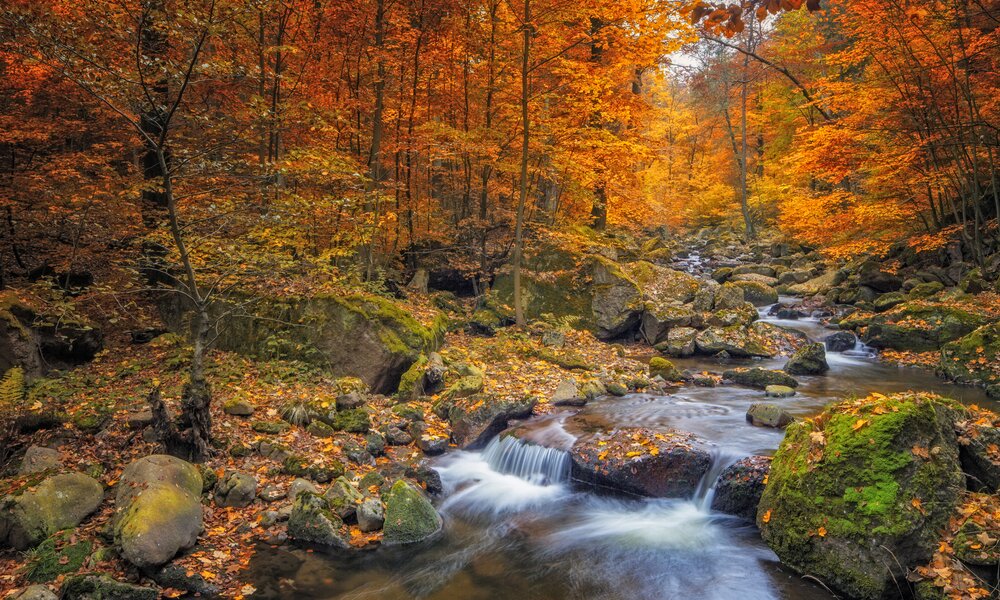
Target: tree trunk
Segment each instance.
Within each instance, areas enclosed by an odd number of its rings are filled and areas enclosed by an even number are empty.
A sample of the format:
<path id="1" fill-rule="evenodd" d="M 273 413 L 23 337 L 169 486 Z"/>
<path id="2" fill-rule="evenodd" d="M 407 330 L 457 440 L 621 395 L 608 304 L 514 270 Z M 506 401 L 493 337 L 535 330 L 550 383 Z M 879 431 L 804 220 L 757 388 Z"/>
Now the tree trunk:
<path id="1" fill-rule="evenodd" d="M 523 249 L 524 213 L 528 189 L 528 165 L 530 132 L 529 127 L 529 87 L 528 83 L 531 39 L 532 31 L 530 5 L 530 0 L 524 0 L 524 6 L 522 59 L 521 64 L 521 100 L 522 136 L 522 146 L 520 166 L 520 185 L 515 227 L 515 237 L 513 263 L 513 278 L 515 313 L 515 321 L 520 328 L 526 324 L 522 302 L 521 272 Z"/>

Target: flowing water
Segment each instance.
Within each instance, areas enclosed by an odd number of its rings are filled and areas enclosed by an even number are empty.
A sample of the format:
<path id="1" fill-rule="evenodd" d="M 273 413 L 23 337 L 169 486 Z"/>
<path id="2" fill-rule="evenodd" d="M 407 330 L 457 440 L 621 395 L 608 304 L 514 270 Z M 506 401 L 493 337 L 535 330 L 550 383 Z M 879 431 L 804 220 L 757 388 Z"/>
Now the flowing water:
<path id="1" fill-rule="evenodd" d="M 743 456 L 773 453 L 784 434 L 779 430 L 749 426 L 744 416 L 751 403 L 763 400 L 761 391 L 732 387 L 707 388 L 685 387 L 668 396 L 635 395 L 597 400 L 580 409 L 533 419 L 521 428 L 520 438 L 496 438 L 481 452 L 455 451 L 435 463 L 446 491 L 437 505 L 445 520 L 444 535 L 436 541 L 416 547 L 329 554 L 284 548 L 261 547 L 250 565 L 257 598 L 304 598 L 406 600 L 639 600 L 654 599 L 757 600 L 774 599 L 815 600 L 833 598 L 826 590 L 783 569 L 750 523 L 709 510 L 718 473 Z M 676 428 L 694 433 L 714 444 L 713 466 L 692 498 L 672 500 L 606 497 L 571 485 L 568 449 L 579 434 L 634 425 L 655 429 Z M 798 416 L 813 416 L 828 402 L 850 395 L 913 389 L 940 392 L 967 402 L 990 404 L 981 390 L 947 385 L 926 372 L 879 364 L 861 343 L 845 353 L 828 353 L 829 374 L 817 377 L 801 377 L 796 396 L 771 400 Z M 708 358 L 677 361 L 682 368 L 718 370 L 740 365 L 781 368 L 782 360 L 717 362 Z M 815 319 L 779 320 L 763 316 L 774 324 L 794 328 L 817 340 L 830 333 Z"/>

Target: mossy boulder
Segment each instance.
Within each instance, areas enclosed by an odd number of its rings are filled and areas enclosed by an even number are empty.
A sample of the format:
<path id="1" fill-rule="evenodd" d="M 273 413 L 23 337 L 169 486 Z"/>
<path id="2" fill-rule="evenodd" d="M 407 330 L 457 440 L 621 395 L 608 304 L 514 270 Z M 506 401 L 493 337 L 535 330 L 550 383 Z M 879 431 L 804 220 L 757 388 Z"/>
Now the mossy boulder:
<path id="1" fill-rule="evenodd" d="M 361 378 L 374 392 L 388 394 L 396 391 L 402 375 L 421 355 L 439 348 L 447 328 L 447 318 L 439 312 L 427 323 L 420 322 L 405 308 L 391 299 L 370 294 L 328 295 L 307 297 L 273 297 L 255 298 L 251 315 L 221 301 L 211 307 L 212 314 L 222 317 L 218 325 L 216 344 L 222 349 L 256 356 L 299 360 L 329 369 L 336 374 Z M 174 331 L 184 331 L 188 326 L 189 307 L 175 294 L 168 294 L 161 304 L 161 314 Z"/>
<path id="2" fill-rule="evenodd" d="M 596 336 L 601 339 L 615 339 L 637 328 L 645 307 L 641 288 L 630 276 L 625 273 L 620 265 L 602 257 L 594 257 L 593 262 L 592 310 Z"/>
<path id="3" fill-rule="evenodd" d="M 908 296 L 911 299 L 925 299 L 931 297 L 945 289 L 944 284 L 938 281 L 929 282 L 918 284 L 909 291 Z"/>
<path id="4" fill-rule="evenodd" d="M 411 484 L 403 480 L 398 480 L 393 485 L 386 497 L 385 519 L 383 526 L 384 537 L 383 543 L 393 545 L 416 543 L 435 537 L 442 529 L 443 521 L 423 492 Z"/>
<path id="5" fill-rule="evenodd" d="M 77 526 L 86 517 L 97 509 L 104 497 L 104 490 L 98 481 L 84 474 L 74 473 L 49 477 L 35 487 L 23 491 L 19 494 L 8 496 L 0 500 L 0 543 L 18 550 L 25 550 L 37 545 L 50 536 L 60 530 Z"/>
<path id="6" fill-rule="evenodd" d="M 884 312 L 907 301 L 907 295 L 900 291 L 896 291 L 880 295 L 873 300 L 872 306 L 876 312 Z"/>
<path id="7" fill-rule="evenodd" d="M 760 499 L 765 487 L 771 463 L 771 457 L 763 456 L 751 456 L 739 460 L 722 471 L 716 484 L 711 506 L 712 510 L 740 517 L 749 521 L 755 520 Z"/>
<path id="8" fill-rule="evenodd" d="M 993 323 L 977 329 L 964 337 L 944 345 L 941 354 L 940 370 L 947 378 L 961 383 L 982 385 L 994 396 L 1000 397 L 1000 323 Z"/>
<path id="9" fill-rule="evenodd" d="M 159 590 L 118 581 L 106 575 L 80 575 L 69 578 L 63 583 L 60 596 L 61 600 L 157 600 L 160 596 Z"/>
<path id="10" fill-rule="evenodd" d="M 788 287 L 788 293 L 803 296 L 811 296 L 819 294 L 825 294 L 831 290 L 836 284 L 837 278 L 837 272 L 832 270 L 813 278 L 803 283 L 799 283 Z"/>
<path id="11" fill-rule="evenodd" d="M 821 375 L 829 371 L 829 364 L 827 363 L 825 345 L 817 342 L 807 344 L 799 348 L 786 363 L 784 367 L 784 371 L 792 375 Z"/>
<path id="12" fill-rule="evenodd" d="M 647 302 L 642 317 L 641 333 L 648 344 L 653 345 L 664 342 L 670 331 L 676 328 L 689 327 L 700 321 L 700 317 L 690 306 L 682 306 Z"/>
<path id="13" fill-rule="evenodd" d="M 678 368 L 670 361 L 661 357 L 652 357 L 649 362 L 649 372 L 651 377 L 659 376 L 668 381 L 676 381 L 681 380 L 682 376 Z"/>
<path id="14" fill-rule="evenodd" d="M 767 385 L 765 388 L 765 395 L 769 397 L 780 398 L 786 398 L 794 396 L 796 393 L 792 387 L 781 385 Z"/>
<path id="15" fill-rule="evenodd" d="M 525 249 L 521 275 L 522 291 L 522 305 L 526 319 L 537 320 L 548 313 L 557 319 L 569 318 L 578 319 L 583 327 L 593 327 L 591 307 L 593 292 L 589 283 L 588 267 L 585 255 L 565 248 L 555 243 L 540 242 Z M 492 287 L 492 298 L 495 304 L 502 306 L 504 314 L 514 314 L 513 277 L 511 271 L 507 270 L 497 274 Z"/>
<path id="16" fill-rule="evenodd" d="M 669 331 L 665 340 L 657 344 L 654 348 L 658 351 L 669 357 L 688 357 L 694 355 L 696 350 L 696 339 L 698 335 L 698 330 L 690 327 L 677 327 Z"/>
<path id="17" fill-rule="evenodd" d="M 746 414 L 746 418 L 748 422 L 756 426 L 779 428 L 783 428 L 794 422 L 794 417 L 778 405 L 767 403 L 752 403 Z"/>
<path id="18" fill-rule="evenodd" d="M 697 354 L 714 355 L 724 351 L 734 357 L 770 357 L 774 355 L 774 351 L 768 347 L 766 339 L 747 328 L 738 325 L 729 327 L 710 327 L 699 333 L 695 339 Z"/>
<path id="19" fill-rule="evenodd" d="M 758 307 L 771 305 L 778 302 L 778 292 L 773 288 L 766 284 L 756 281 L 732 281 L 730 283 L 743 289 L 745 301 L 749 302 Z"/>
<path id="20" fill-rule="evenodd" d="M 714 289 L 715 291 L 713 306 L 715 310 L 726 310 L 735 309 L 740 307 L 747 302 L 743 287 L 732 283 L 726 283 Z"/>
<path id="21" fill-rule="evenodd" d="M 116 513 L 113 520 L 114 540 L 123 558 L 139 568 L 148 568 L 165 564 L 180 551 L 192 547 L 203 529 L 203 514 L 200 499 L 203 488 L 203 477 L 196 466 L 174 457 L 163 455 L 152 455 L 137 460 L 126 467 L 118 484 L 116 495 Z"/>
<path id="22" fill-rule="evenodd" d="M 370 417 L 367 411 L 361 407 L 355 409 L 339 410 L 335 414 L 330 425 L 336 430 L 351 433 L 366 433 L 370 430 L 371 424 Z"/>
<path id="23" fill-rule="evenodd" d="M 795 379 L 785 372 L 754 367 L 748 369 L 744 368 L 732 369 L 724 371 L 723 377 L 738 385 L 764 390 L 769 386 L 776 385 L 785 386 L 791 388 L 796 388 L 799 384 Z"/>
<path id="24" fill-rule="evenodd" d="M 917 302 L 908 302 L 872 318 L 863 336 L 866 343 L 874 347 L 917 352 L 925 352 L 937 350 L 946 343 L 961 338 L 985 324 L 985 318 L 978 314 L 955 306 Z"/>
<path id="25" fill-rule="evenodd" d="M 751 302 L 745 302 L 738 307 L 723 310 L 719 310 L 709 316 L 706 321 L 710 326 L 724 327 L 737 326 L 735 325 L 745 326 L 749 325 L 759 318 L 759 314 L 757 309 Z"/>
<path id="26" fill-rule="evenodd" d="M 309 492 L 302 492 L 295 498 L 289 518 L 287 527 L 289 536 L 296 540 L 333 548 L 345 549 L 350 547 L 347 529 L 340 517 L 330 509 L 328 501 L 322 496 Z"/>
<path id="27" fill-rule="evenodd" d="M 539 400 L 535 397 L 529 396 L 500 397 L 489 394 L 477 394 L 472 396 L 451 401 L 437 403 L 436 410 L 442 411 L 451 424 L 453 442 L 463 449 L 476 449 L 482 447 L 495 435 L 507 427 L 509 420 L 528 417 Z"/>
<path id="28" fill-rule="evenodd" d="M 813 576 L 834 590 L 852 598 L 877 600 L 896 590 L 896 582 L 904 580 L 908 569 L 928 561 L 937 546 L 939 535 L 956 508 L 965 486 L 954 427 L 962 408 L 957 403 L 934 396 L 908 393 L 889 397 L 877 396 L 832 405 L 819 417 L 790 425 L 774 460 L 758 510 L 757 523 L 765 541 L 786 565 L 804 575 Z"/>
<path id="29" fill-rule="evenodd" d="M 359 491 L 344 477 L 338 477 L 324 494 L 323 497 L 327 500 L 330 509 L 341 519 L 348 519 L 356 516 L 357 505 L 361 503 L 363 497 Z"/>
<path id="30" fill-rule="evenodd" d="M 216 504 L 221 507 L 235 507 L 240 508 L 248 506 L 253 502 L 257 494 L 257 480 L 250 474 L 227 470 L 218 480 L 214 486 Z"/>

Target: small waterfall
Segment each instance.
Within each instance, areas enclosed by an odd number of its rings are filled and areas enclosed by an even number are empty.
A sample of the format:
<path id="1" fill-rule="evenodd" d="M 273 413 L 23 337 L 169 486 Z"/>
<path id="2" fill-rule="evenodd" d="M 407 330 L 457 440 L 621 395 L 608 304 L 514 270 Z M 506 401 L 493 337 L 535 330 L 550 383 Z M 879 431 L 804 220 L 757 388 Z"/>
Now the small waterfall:
<path id="1" fill-rule="evenodd" d="M 852 357 L 867 358 L 877 358 L 877 353 L 875 349 L 865 344 L 859 339 L 855 337 L 855 344 L 852 349 L 842 352 L 843 355 Z"/>
<path id="2" fill-rule="evenodd" d="M 723 471 L 740 459 L 742 456 L 730 452 L 716 451 L 712 455 L 712 462 L 709 470 L 705 473 L 700 481 L 693 498 L 693 502 L 700 510 L 705 511 L 710 510 L 718 481 Z"/>
<path id="3" fill-rule="evenodd" d="M 569 480 L 571 463 L 569 454 L 563 450 L 545 447 L 525 442 L 512 435 L 495 437 L 483 451 L 483 458 L 491 468 L 498 472 L 516 476 L 527 481 L 541 485 L 548 485 L 562 483 Z"/>

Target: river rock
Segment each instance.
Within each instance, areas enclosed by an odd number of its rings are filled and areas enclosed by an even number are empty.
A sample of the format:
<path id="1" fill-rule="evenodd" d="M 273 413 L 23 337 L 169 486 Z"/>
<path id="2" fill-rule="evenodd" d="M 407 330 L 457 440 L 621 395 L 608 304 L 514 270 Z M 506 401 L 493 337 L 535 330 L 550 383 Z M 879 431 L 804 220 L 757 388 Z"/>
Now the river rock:
<path id="1" fill-rule="evenodd" d="M 362 502 L 363 498 L 356 488 L 344 477 L 338 477 L 323 495 L 332 511 L 343 520 L 347 520 L 355 517 L 358 504 Z"/>
<path id="2" fill-rule="evenodd" d="M 78 575 L 67 578 L 62 586 L 60 596 L 61 600 L 157 600 L 160 596 L 159 591 L 155 589 L 117 581 L 105 575 Z"/>
<path id="3" fill-rule="evenodd" d="M 784 366 L 784 371 L 793 375 L 820 375 L 824 374 L 829 370 L 829 366 L 826 360 L 824 343 L 809 343 L 798 349 Z"/>
<path id="4" fill-rule="evenodd" d="M 298 495 L 293 504 L 287 527 L 289 536 L 297 540 L 333 548 L 346 549 L 349 545 L 346 529 L 340 517 L 331 510 L 327 500 L 322 496 L 309 492 L 303 492 Z"/>
<path id="5" fill-rule="evenodd" d="M 774 353 L 765 345 L 766 341 L 746 328 L 740 326 L 725 327 L 711 327 L 698 334 L 696 338 L 696 348 L 698 353 L 706 355 L 714 355 L 725 352 L 734 357 L 770 357 Z"/>
<path id="6" fill-rule="evenodd" d="M 744 289 L 736 284 L 726 283 L 715 288 L 714 310 L 726 310 L 738 308 L 743 305 L 746 301 Z"/>
<path id="7" fill-rule="evenodd" d="M 830 407 L 820 417 L 790 425 L 775 458 L 758 508 L 757 523 L 763 538 L 785 565 L 804 575 L 814 577 L 835 591 L 851 598 L 876 600 L 895 592 L 909 569 L 927 562 L 936 550 L 940 535 L 957 507 L 965 486 L 954 427 L 962 408 L 957 403 L 930 395 L 908 393 L 841 402 Z"/>
<path id="8" fill-rule="evenodd" d="M 771 385 L 777 385 L 795 388 L 799 385 L 797 381 L 787 373 L 781 371 L 764 369 L 757 367 L 748 369 L 742 368 L 727 370 L 723 372 L 723 377 L 738 385 L 764 390 Z"/>
<path id="9" fill-rule="evenodd" d="M 740 460 L 724 469 L 715 485 L 715 490 L 711 505 L 712 510 L 740 517 L 750 521 L 755 520 L 758 506 L 766 484 L 771 464 L 771 457 L 763 456 L 750 456 Z"/>
<path id="10" fill-rule="evenodd" d="M 390 545 L 409 544 L 423 541 L 438 535 L 443 525 L 442 519 L 422 491 L 404 480 L 397 480 L 386 497 L 385 521 L 383 527 L 384 536 L 383 543 Z"/>
<path id="11" fill-rule="evenodd" d="M 756 281 L 733 281 L 732 284 L 740 287 L 743 289 L 745 301 L 749 302 L 758 307 L 767 306 L 774 304 L 778 302 L 778 292 L 767 284 Z"/>
<path id="12" fill-rule="evenodd" d="M 301 494 L 305 492 L 316 494 L 320 493 L 315 484 L 308 480 L 303 478 L 297 478 L 293 480 L 288 489 L 287 496 L 289 499 L 294 500 Z"/>
<path id="13" fill-rule="evenodd" d="M 977 329 L 966 336 L 944 345 L 941 355 L 940 372 L 950 379 L 960 383 L 983 385 L 992 397 L 1000 397 L 1000 382 L 996 368 L 1000 361 L 1000 323 L 993 323 Z"/>
<path id="14" fill-rule="evenodd" d="M 8 496 L 0 500 L 0 545 L 6 545 L 18 550 L 25 550 L 35 546 L 59 530 L 77 526 L 86 517 L 97 509 L 104 497 L 104 490 L 98 481 L 86 475 L 75 473 L 52 476 L 44 480 L 36 487 L 15 495 Z"/>
<path id="15" fill-rule="evenodd" d="M 434 410 L 443 410 L 452 427 L 452 440 L 462 449 L 477 449 L 483 446 L 494 436 L 505 428 L 510 420 L 528 417 L 537 403 L 537 398 L 528 396 L 517 398 L 502 398 L 486 394 L 477 394 L 471 397 L 457 399 L 442 406 L 436 406 Z"/>
<path id="16" fill-rule="evenodd" d="M 192 547 L 203 529 L 203 516 L 200 498 L 203 488 L 203 479 L 198 469 L 193 465 L 177 458 L 165 455 L 152 455 L 137 460 L 126 467 L 117 486 L 116 499 L 116 512 L 113 522 L 114 539 L 123 557 L 137 567 L 144 568 L 164 565 L 180 551 Z"/>
<path id="17" fill-rule="evenodd" d="M 918 352 L 927 352 L 936 350 L 946 343 L 959 339 L 985 324 L 985 317 L 957 307 L 941 305 L 929 305 L 917 302 L 908 302 L 876 316 L 869 321 L 865 339 L 866 343 L 876 348 L 886 348 Z"/>
<path id="18" fill-rule="evenodd" d="M 783 428 L 795 421 L 794 417 L 779 406 L 769 403 L 752 403 L 746 414 L 747 421 L 756 426 L 761 426 L 777 428 Z"/>
<path id="19" fill-rule="evenodd" d="M 694 356 L 696 349 L 696 339 L 698 335 L 698 330 L 690 327 L 679 327 L 670 330 L 667 334 L 666 340 L 660 343 L 655 346 L 656 350 L 668 356 L 680 358 Z"/>
<path id="20" fill-rule="evenodd" d="M 177 564 L 169 564 L 152 574 L 152 579 L 162 588 L 185 591 L 197 598 L 214 598 L 220 595 L 219 587 L 211 583 L 200 573 Z"/>
<path id="21" fill-rule="evenodd" d="M 857 339 L 853 332 L 847 331 L 840 331 L 823 338 L 823 342 L 829 352 L 841 352 L 853 350 L 856 344 Z"/>
<path id="22" fill-rule="evenodd" d="M 859 285 L 867 287 L 882 293 L 894 292 L 901 289 L 903 281 L 900 277 L 882 270 L 877 262 L 873 261 L 868 261 L 862 265 L 858 275 L 858 279 Z"/>
<path id="23" fill-rule="evenodd" d="M 703 442 L 691 434 L 677 431 L 657 433 L 641 428 L 622 428 L 610 433 L 598 434 L 578 440 L 571 449 L 572 479 L 583 483 L 647 497 L 688 497 L 694 492 L 703 476 L 710 468 L 712 460 Z"/>
<path id="24" fill-rule="evenodd" d="M 560 382 L 550 399 L 550 403 L 556 406 L 582 406 L 587 403 L 587 399 L 581 392 L 577 381 L 573 378 L 567 378 Z"/>
<path id="25" fill-rule="evenodd" d="M 30 474 L 58 468 L 62 465 L 59 451 L 55 449 L 39 446 L 32 446 L 27 449 L 21 463 L 19 470 L 19 474 Z"/>
<path id="26" fill-rule="evenodd" d="M 682 375 L 675 365 L 667 359 L 660 357 L 652 357 L 649 362 L 649 373 L 651 377 L 661 377 L 667 381 L 678 381 L 682 379 Z"/>
<path id="27" fill-rule="evenodd" d="M 255 499 L 257 488 L 257 480 L 251 475 L 234 471 L 226 471 L 215 485 L 215 503 L 221 507 L 234 507 L 241 508 L 250 505 Z"/>
<path id="28" fill-rule="evenodd" d="M 249 401 L 241 399 L 232 399 L 223 404 L 223 410 L 227 415 L 247 417 L 253 415 L 255 408 Z"/>
<path id="29" fill-rule="evenodd" d="M 811 296 L 819 294 L 826 294 L 835 284 L 837 276 L 836 271 L 830 271 L 826 273 L 811 279 L 805 282 L 789 286 L 788 291 L 792 294 L 803 296 Z"/>
<path id="30" fill-rule="evenodd" d="M 767 385 L 765 388 L 765 395 L 769 397 L 780 398 L 786 398 L 794 396 L 796 393 L 794 389 L 788 386 L 782 385 Z"/>
<path id="31" fill-rule="evenodd" d="M 372 532 L 382 529 L 385 519 L 385 509 L 381 501 L 376 498 L 367 498 L 357 507 L 357 514 L 358 526 L 362 532 Z"/>

